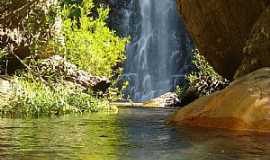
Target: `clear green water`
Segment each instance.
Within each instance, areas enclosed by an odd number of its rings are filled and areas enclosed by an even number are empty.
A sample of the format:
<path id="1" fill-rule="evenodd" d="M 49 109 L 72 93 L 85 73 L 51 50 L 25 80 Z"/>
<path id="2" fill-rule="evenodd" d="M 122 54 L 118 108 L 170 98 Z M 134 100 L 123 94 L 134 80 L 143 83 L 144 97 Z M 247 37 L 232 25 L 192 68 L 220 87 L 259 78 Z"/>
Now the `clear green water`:
<path id="1" fill-rule="evenodd" d="M 197 129 L 170 126 L 166 125 L 165 119 L 173 110 L 151 109 L 122 109 L 119 114 L 98 114 L 70 115 L 54 118 L 26 119 L 0 119 L 0 159 L 6 160 L 11 159 L 28 160 L 67 159 L 74 160 L 78 159 L 85 160 L 270 160 L 270 135 L 258 135 L 247 133 L 228 132 L 223 130 Z"/>

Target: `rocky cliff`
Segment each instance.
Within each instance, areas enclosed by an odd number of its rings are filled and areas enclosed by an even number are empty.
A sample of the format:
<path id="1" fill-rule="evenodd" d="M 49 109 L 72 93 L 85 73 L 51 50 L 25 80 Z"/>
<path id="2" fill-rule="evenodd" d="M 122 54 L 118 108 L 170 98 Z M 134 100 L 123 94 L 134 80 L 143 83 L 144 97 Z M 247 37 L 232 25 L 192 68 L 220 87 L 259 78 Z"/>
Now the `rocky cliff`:
<path id="1" fill-rule="evenodd" d="M 195 41 L 201 53 L 203 53 L 210 63 L 220 74 L 227 78 L 231 79 L 244 75 L 262 67 L 270 66 L 270 12 L 269 10 L 270 0 L 193 0 L 177 0 L 179 10 L 184 20 L 187 27 Z"/>

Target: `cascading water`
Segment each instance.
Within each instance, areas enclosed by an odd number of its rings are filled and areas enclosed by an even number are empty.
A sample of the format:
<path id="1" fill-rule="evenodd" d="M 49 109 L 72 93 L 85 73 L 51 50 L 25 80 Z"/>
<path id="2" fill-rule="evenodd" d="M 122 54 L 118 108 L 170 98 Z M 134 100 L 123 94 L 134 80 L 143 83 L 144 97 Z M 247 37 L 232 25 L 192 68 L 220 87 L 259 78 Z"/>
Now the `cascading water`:
<path id="1" fill-rule="evenodd" d="M 118 25 L 118 28 L 123 35 L 131 35 L 131 42 L 127 47 L 127 58 L 124 69 L 124 76 L 122 78 L 129 81 L 129 86 L 128 93 L 133 100 L 138 101 L 144 101 L 158 96 L 174 89 L 176 85 L 183 82 L 185 73 L 190 70 L 191 58 L 191 51 L 193 47 L 192 43 L 181 21 L 180 17 L 177 13 L 176 4 L 175 0 L 131 0 L 127 3 L 126 8 L 121 8 L 121 21 Z M 123 4 L 123 0 L 117 0 L 119 1 Z"/>

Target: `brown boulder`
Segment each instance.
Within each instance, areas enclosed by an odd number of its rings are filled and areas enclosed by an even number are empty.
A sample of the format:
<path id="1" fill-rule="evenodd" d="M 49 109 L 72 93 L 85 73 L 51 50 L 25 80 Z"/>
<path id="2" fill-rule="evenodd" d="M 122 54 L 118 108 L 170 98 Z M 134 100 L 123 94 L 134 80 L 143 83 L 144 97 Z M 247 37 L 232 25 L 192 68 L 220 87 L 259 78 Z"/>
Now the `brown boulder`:
<path id="1" fill-rule="evenodd" d="M 187 27 L 187 28 L 192 35 L 201 53 L 205 55 L 205 56 L 218 73 L 227 78 L 232 79 L 236 71 L 243 59 L 244 55 L 243 51 L 249 38 L 254 26 L 263 15 L 268 5 L 269 7 L 269 0 L 204 0 L 177 0 L 179 9 Z M 264 27 L 270 27 L 269 25 Z M 269 15 L 267 16 L 269 20 Z"/>
<path id="2" fill-rule="evenodd" d="M 178 124 L 196 126 L 218 128 L 222 128 L 236 130 L 245 130 L 263 132 L 270 132 L 270 68 L 262 68 L 243 77 L 235 81 L 229 86 L 223 90 L 217 92 L 208 96 L 202 97 L 192 103 L 181 109 L 171 118 L 171 122 Z"/>

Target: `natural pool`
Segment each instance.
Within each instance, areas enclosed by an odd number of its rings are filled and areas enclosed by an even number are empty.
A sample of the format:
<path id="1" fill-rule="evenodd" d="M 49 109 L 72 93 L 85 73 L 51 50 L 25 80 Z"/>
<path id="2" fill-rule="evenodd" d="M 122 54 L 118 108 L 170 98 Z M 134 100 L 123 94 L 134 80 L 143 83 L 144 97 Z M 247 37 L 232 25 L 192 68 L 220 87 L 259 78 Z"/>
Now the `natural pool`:
<path id="1" fill-rule="evenodd" d="M 169 126 L 165 123 L 167 116 L 174 111 L 170 109 L 136 109 L 121 109 L 119 114 L 96 114 L 70 115 L 54 118 L 24 119 L 0 119 L 0 158 L 5 160 L 12 159 L 26 160 L 69 159 L 74 160 L 78 159 L 87 160 L 187 160 L 270 160 L 270 135 L 261 135 L 249 133 L 243 133 L 209 129 L 179 127 Z"/>

